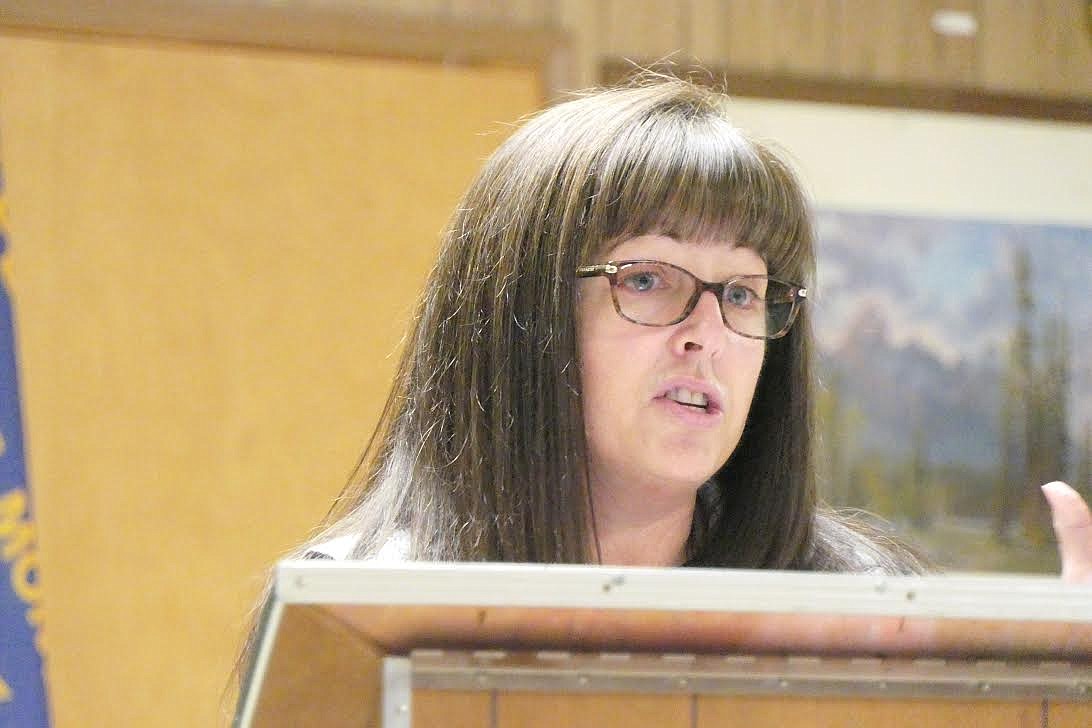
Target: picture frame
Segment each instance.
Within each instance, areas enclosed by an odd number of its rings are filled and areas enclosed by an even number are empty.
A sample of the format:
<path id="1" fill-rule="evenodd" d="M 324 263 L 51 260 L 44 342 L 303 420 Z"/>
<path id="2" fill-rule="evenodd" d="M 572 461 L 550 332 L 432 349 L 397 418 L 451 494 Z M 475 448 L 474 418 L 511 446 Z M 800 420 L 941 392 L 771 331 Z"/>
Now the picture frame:
<path id="1" fill-rule="evenodd" d="M 734 99 L 733 121 L 781 150 L 798 171 L 814 200 L 818 271 L 809 299 L 817 340 L 819 433 L 816 451 L 822 497 L 833 507 L 862 510 L 860 517 L 904 537 L 939 565 L 968 570 L 1052 572 L 1059 568 L 1047 506 L 1037 487 L 1048 480 L 1065 480 L 1090 496 L 1092 448 L 1092 308 L 1086 294 L 1092 257 L 1092 128 L 1079 124 L 801 102 Z"/>

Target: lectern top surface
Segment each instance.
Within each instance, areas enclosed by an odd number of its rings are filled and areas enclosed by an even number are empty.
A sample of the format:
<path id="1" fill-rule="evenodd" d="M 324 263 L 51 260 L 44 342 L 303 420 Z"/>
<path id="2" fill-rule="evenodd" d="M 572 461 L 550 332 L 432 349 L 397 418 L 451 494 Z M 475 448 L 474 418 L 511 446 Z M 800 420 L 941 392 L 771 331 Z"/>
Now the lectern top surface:
<path id="1" fill-rule="evenodd" d="M 447 647 L 486 649 L 724 653 L 732 652 L 928 656 L 1034 656 L 1050 659 L 1092 659 L 1092 587 L 1065 585 L 1056 578 L 967 574 L 920 577 L 714 569 L 662 569 L 551 565 L 424 563 L 397 565 L 350 562 L 285 561 L 278 565 L 276 587 L 278 603 L 320 608 L 384 652 L 406 652 L 414 648 Z"/>

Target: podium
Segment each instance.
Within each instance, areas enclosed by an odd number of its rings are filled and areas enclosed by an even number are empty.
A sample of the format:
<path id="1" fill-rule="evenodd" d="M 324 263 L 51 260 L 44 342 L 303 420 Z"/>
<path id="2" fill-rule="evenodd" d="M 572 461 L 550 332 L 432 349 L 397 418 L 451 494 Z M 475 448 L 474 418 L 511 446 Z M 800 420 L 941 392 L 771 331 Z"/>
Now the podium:
<path id="1" fill-rule="evenodd" d="M 973 575 L 913 577 L 717 569 L 660 569 L 549 565 L 440 563 L 388 564 L 286 560 L 276 567 L 274 592 L 262 616 L 258 649 L 242 688 L 234 724 L 242 728 L 277 726 L 373 726 L 377 728 L 575 726 L 619 727 L 802 726 L 1039 726 L 1081 728 L 1092 726 L 1092 586 L 1064 585 L 1057 578 Z"/>

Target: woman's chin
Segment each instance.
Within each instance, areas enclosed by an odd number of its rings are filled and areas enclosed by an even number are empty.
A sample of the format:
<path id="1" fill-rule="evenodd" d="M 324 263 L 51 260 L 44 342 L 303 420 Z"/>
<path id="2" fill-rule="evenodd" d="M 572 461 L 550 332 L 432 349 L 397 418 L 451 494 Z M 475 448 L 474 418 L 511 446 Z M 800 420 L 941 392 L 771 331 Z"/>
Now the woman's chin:
<path id="1" fill-rule="evenodd" d="M 649 472 L 648 482 L 649 486 L 658 490 L 664 495 L 692 495 L 716 473 L 720 466 L 711 464 L 695 467 L 673 468 L 659 468 Z"/>

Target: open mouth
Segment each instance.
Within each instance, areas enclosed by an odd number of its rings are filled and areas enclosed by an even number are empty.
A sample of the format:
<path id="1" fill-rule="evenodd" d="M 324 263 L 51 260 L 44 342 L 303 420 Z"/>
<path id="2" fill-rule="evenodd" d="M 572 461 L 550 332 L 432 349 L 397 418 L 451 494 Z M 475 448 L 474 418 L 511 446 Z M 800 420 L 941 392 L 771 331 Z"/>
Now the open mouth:
<path id="1" fill-rule="evenodd" d="M 706 412 L 710 411 L 711 407 L 708 397 L 705 393 L 695 391 L 680 387 L 669 390 L 663 396 L 664 398 L 672 401 L 684 406 Z"/>

